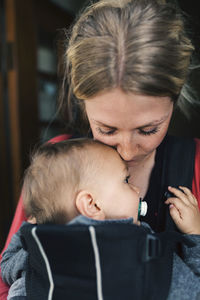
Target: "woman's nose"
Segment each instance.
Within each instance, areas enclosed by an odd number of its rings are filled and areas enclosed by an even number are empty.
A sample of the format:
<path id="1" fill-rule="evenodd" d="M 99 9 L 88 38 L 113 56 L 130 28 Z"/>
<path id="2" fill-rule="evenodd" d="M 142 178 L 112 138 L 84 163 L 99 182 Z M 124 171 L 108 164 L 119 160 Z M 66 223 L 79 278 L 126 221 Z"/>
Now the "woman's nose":
<path id="1" fill-rule="evenodd" d="M 128 161 L 132 160 L 136 154 L 137 154 L 138 150 L 137 144 L 133 143 L 134 142 L 130 139 L 125 139 L 116 146 L 116 148 L 118 152 L 123 160 Z"/>

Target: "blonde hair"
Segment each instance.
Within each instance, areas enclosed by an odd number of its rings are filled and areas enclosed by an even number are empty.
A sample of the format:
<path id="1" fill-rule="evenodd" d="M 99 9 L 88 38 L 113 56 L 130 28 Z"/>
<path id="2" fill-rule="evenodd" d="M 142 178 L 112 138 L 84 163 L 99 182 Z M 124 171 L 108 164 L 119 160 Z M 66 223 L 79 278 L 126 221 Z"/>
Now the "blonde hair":
<path id="1" fill-rule="evenodd" d="M 63 109 L 65 114 L 67 109 L 68 115 L 68 121 L 72 122 L 74 118 L 79 120 L 78 127 L 87 128 L 88 124 L 84 114 L 84 100 L 89 99 L 101 92 L 110 90 L 119 87 L 125 92 L 129 92 L 154 96 L 169 96 L 173 102 L 176 102 L 187 77 L 191 54 L 194 49 L 185 32 L 183 21 L 181 16 L 173 6 L 162 0 L 104 0 L 90 6 L 83 12 L 77 20 L 72 29 L 71 36 L 66 47 L 63 59 L 64 65 L 64 77 L 60 91 L 60 105 Z M 66 91 L 68 85 L 68 99 L 66 99 Z M 86 127 L 83 126 L 85 120 Z"/>
<path id="2" fill-rule="evenodd" d="M 50 222 L 60 224 L 58 223 L 64 224 L 77 214 L 74 199 L 79 189 L 94 185 L 97 172 L 101 167 L 102 162 L 101 153 L 105 153 L 105 150 L 114 150 L 98 141 L 93 140 L 91 139 L 83 138 L 81 139 L 74 139 L 61 142 L 54 144 L 46 144 L 38 148 L 33 155 L 31 160 L 31 164 L 25 173 L 23 188 L 23 201 L 26 214 L 29 217 L 35 217 L 38 223 L 45 223 Z"/>

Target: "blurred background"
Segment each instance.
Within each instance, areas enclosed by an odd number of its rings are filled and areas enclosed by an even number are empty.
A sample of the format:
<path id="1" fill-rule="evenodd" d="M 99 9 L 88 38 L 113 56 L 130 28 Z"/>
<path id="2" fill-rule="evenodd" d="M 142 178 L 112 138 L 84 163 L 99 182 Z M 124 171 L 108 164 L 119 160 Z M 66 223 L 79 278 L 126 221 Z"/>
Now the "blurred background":
<path id="1" fill-rule="evenodd" d="M 11 223 L 20 194 L 22 177 L 25 169 L 29 164 L 29 154 L 34 145 L 45 141 L 59 134 L 65 133 L 65 129 L 56 112 L 57 106 L 58 81 L 57 70 L 57 42 L 58 30 L 64 28 L 68 29 L 80 11 L 90 1 L 78 0 L 0 0 L 0 194 L 0 250 L 2 249 Z M 196 107 L 192 109 L 192 116 L 189 120 L 179 111 L 175 112 L 169 132 L 181 136 L 200 137 L 200 109 Z M 198 1 L 175 0 L 189 17 L 192 39 L 196 46 L 197 57 L 199 56 L 200 28 L 200 15 L 198 7 Z M 197 68 L 193 76 L 193 85 L 199 89 L 200 72 Z"/>

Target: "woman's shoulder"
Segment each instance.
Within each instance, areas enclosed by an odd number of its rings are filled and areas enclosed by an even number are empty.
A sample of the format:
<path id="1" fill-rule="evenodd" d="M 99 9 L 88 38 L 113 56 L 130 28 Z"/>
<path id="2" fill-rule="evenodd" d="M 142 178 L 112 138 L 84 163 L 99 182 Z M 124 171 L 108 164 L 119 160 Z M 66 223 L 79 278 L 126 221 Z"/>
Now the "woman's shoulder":
<path id="1" fill-rule="evenodd" d="M 200 139 L 195 138 L 196 149 L 195 154 L 194 174 L 192 188 L 192 190 L 198 201 L 200 208 Z"/>
<path id="2" fill-rule="evenodd" d="M 83 138 L 84 136 L 80 134 L 76 133 L 71 133 L 69 134 L 64 134 L 58 135 L 48 140 L 47 143 L 56 143 L 64 141 L 69 139 L 78 138 Z"/>
<path id="3" fill-rule="evenodd" d="M 191 137 L 185 137 L 169 135 L 166 135 L 166 136 L 161 144 L 159 148 L 165 152 L 163 152 L 167 157 L 170 156 L 170 157 L 174 156 L 180 159 L 183 158 L 190 156 L 192 158 L 193 158 L 195 154 L 195 150 L 196 146 L 195 143 L 195 139 Z"/>
<path id="4" fill-rule="evenodd" d="M 194 139 L 196 146 L 196 153 L 199 154 L 200 157 L 200 138 L 194 138 Z"/>
<path id="5" fill-rule="evenodd" d="M 61 134 L 63 135 L 59 135 L 54 137 L 47 141 L 47 143 L 57 143 L 62 141 L 67 140 L 71 138 L 72 138 L 73 135 L 71 134 Z"/>
<path id="6" fill-rule="evenodd" d="M 163 143 L 163 148 L 166 149 L 167 152 L 172 152 L 174 151 L 180 154 L 180 157 L 184 152 L 187 156 L 188 154 L 196 157 L 197 153 L 198 154 L 200 155 L 200 139 L 198 138 L 189 137 L 179 136 L 167 135 L 164 139 L 162 145 Z"/>
<path id="7" fill-rule="evenodd" d="M 192 146 L 193 144 L 195 151 L 195 156 L 198 155 L 200 156 L 200 138 L 187 137 L 175 136 L 171 135 L 167 135 L 165 139 L 165 144 L 171 146 L 177 147 L 184 146 L 184 148 L 188 146 Z"/>
<path id="8" fill-rule="evenodd" d="M 194 143 L 196 139 L 192 137 L 179 136 L 169 135 L 171 134 L 167 135 L 166 134 L 165 140 L 168 142 L 179 144 L 179 143 L 183 144 L 181 143 Z"/>

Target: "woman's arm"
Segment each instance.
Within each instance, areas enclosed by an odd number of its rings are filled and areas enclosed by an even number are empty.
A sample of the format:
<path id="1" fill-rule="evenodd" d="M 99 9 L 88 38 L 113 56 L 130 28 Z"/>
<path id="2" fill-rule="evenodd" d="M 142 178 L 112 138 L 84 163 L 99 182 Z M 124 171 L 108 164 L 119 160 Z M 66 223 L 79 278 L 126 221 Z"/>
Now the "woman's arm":
<path id="1" fill-rule="evenodd" d="M 195 274 L 195 273 L 178 255 L 174 254 L 173 266 L 171 283 L 170 290 L 168 295 L 167 300 L 182 299 L 198 299 L 198 295 L 200 294 L 200 278 L 199 274 Z"/>
<path id="2" fill-rule="evenodd" d="M 2 252 L 3 253 L 8 246 L 10 242 L 13 235 L 17 232 L 20 227 L 22 223 L 22 222 L 26 220 L 22 202 L 22 197 L 20 197 L 18 204 L 12 224 L 6 241 L 5 246 Z M 4 283 L 1 276 L 0 277 L 0 299 L 2 300 L 6 300 L 7 298 L 9 287 L 6 283 Z M 0 255 L 0 262 L 2 259 L 2 255 Z M 0 271 L 1 273 L 1 269 Z"/>
<path id="3" fill-rule="evenodd" d="M 187 236 L 190 241 L 194 242 L 195 246 L 191 247 L 189 247 L 185 245 L 183 247 L 183 259 L 184 261 L 194 273 L 194 274 L 200 278 L 200 235 L 189 235 Z"/>
<path id="4" fill-rule="evenodd" d="M 198 204 L 200 209 L 200 139 L 195 139 L 196 145 L 195 162 L 194 171 L 194 175 L 192 185 L 192 191 L 196 198 L 198 202 Z"/>
<path id="5" fill-rule="evenodd" d="M 3 253 L 2 256 L 1 265 L 1 269 L 3 281 L 7 283 L 9 285 L 11 285 L 16 281 L 23 271 L 25 271 L 26 267 L 28 253 L 23 248 L 21 240 L 21 229 L 19 229 L 17 233 L 13 235 L 13 236 L 7 248 Z M 21 227 L 26 226 L 26 223 L 23 223 Z"/>
<path id="6" fill-rule="evenodd" d="M 10 286 L 9 291 L 9 299 L 18 299 L 17 297 L 18 295 L 21 300 L 21 296 L 26 297 L 25 281 L 26 267 L 28 254 L 23 248 L 21 240 L 21 232 L 20 230 L 15 234 L 14 234 L 7 248 L 3 253 L 2 255 L 1 266 L 1 273 L 3 281 L 9 285 Z M 26 226 L 25 222 L 22 226 Z"/>

